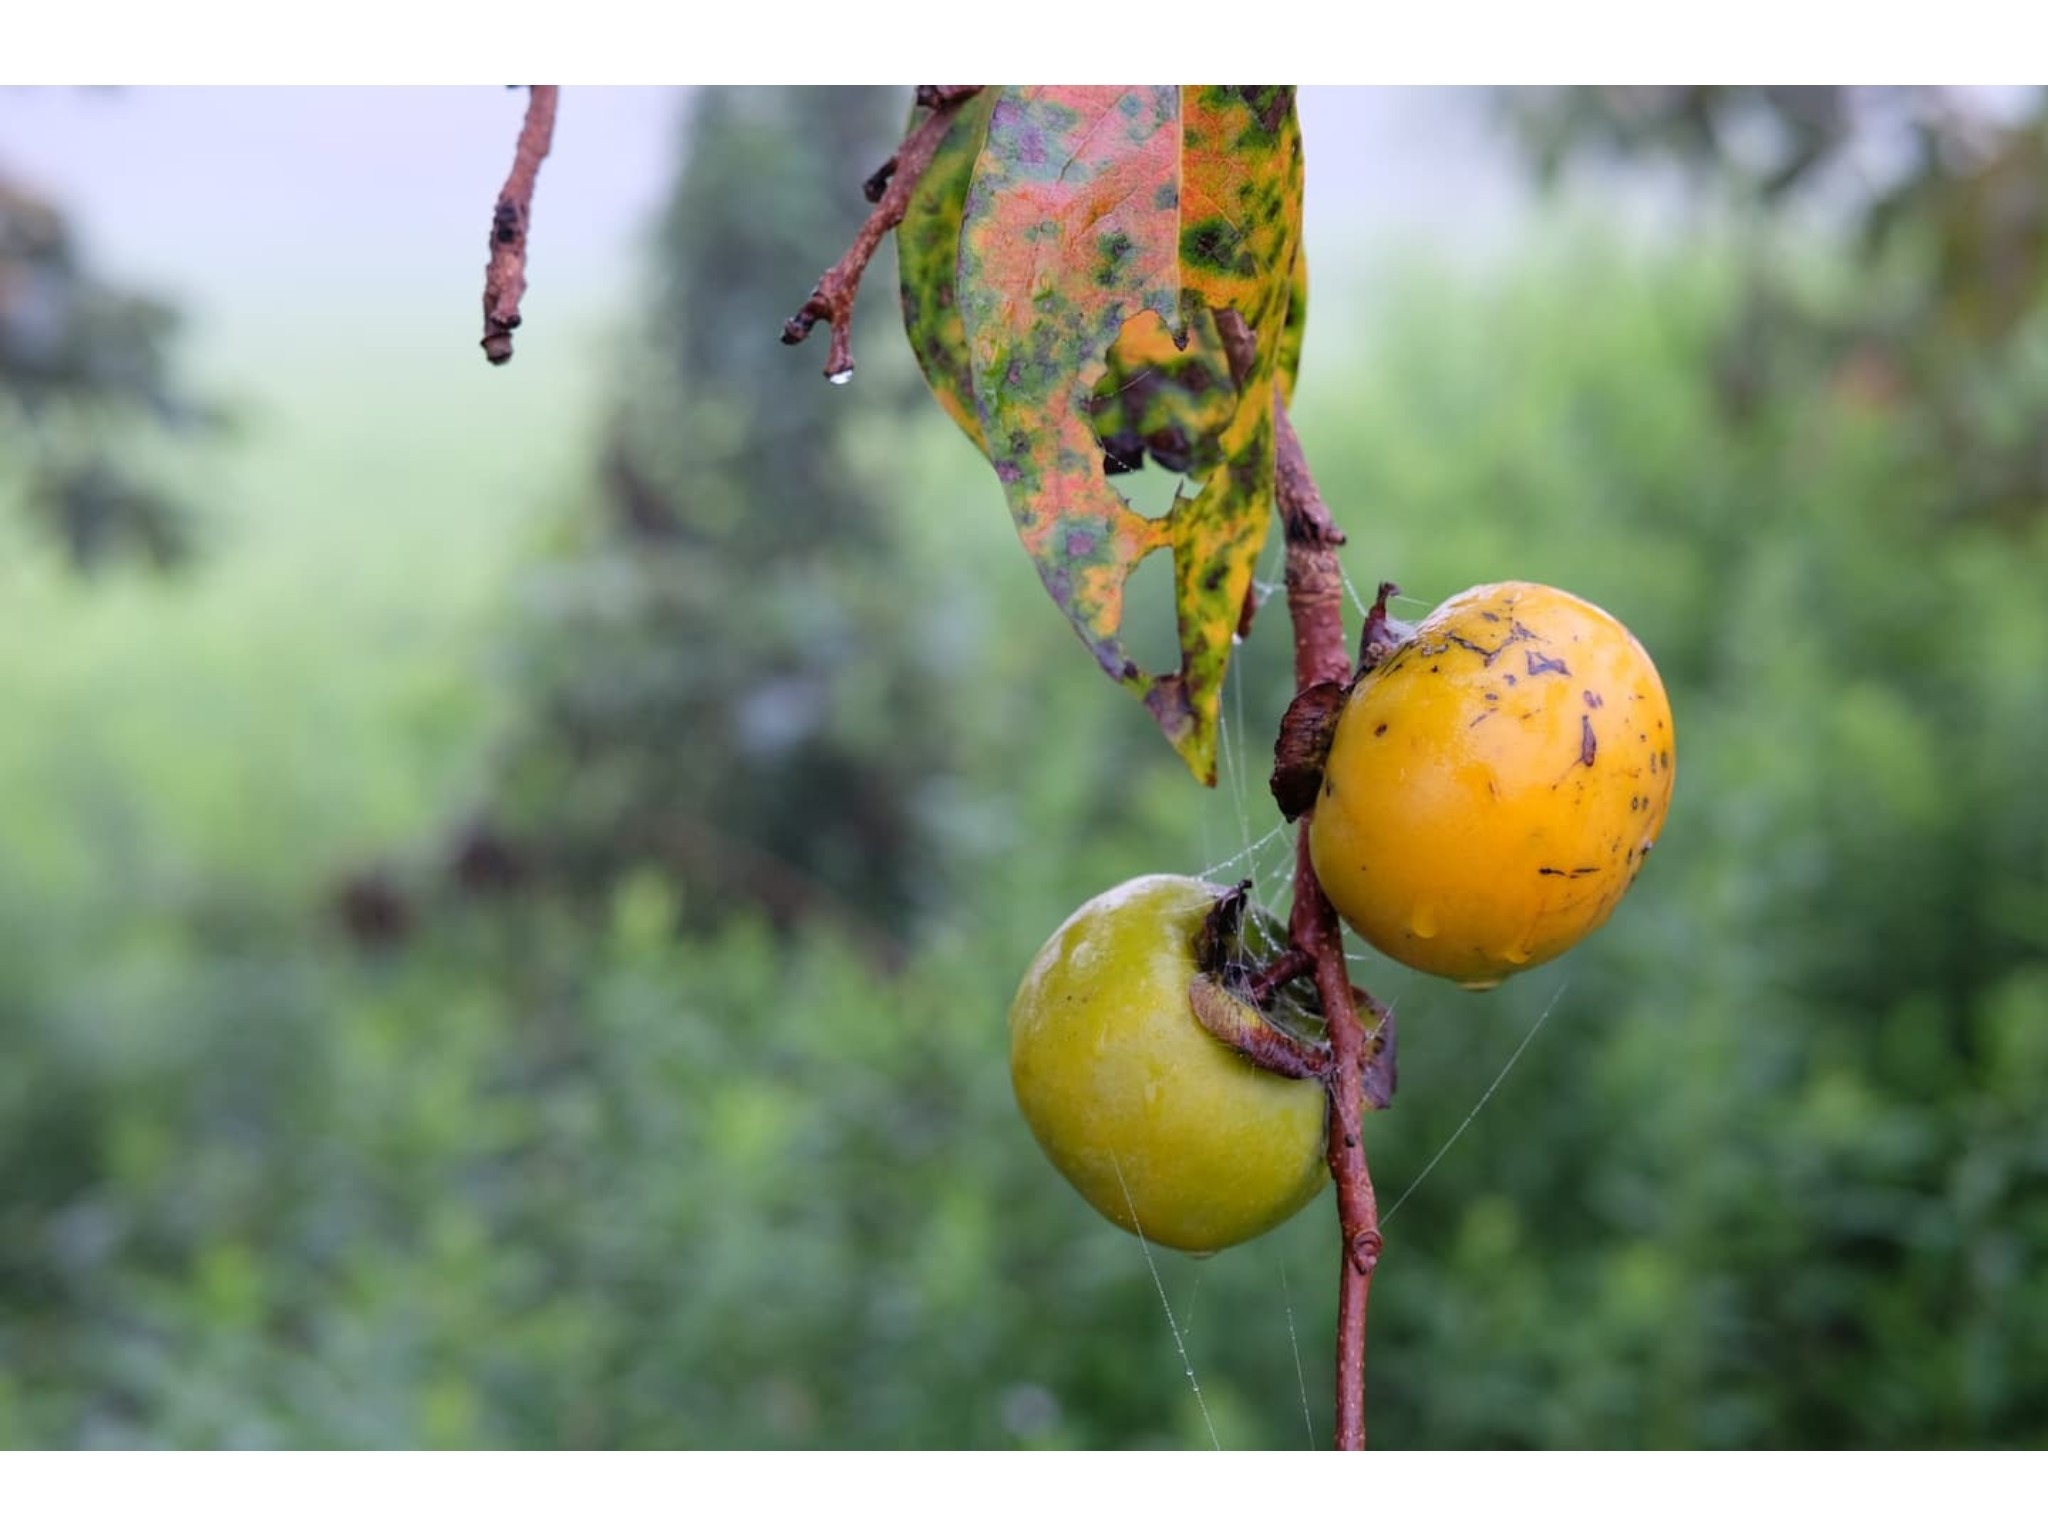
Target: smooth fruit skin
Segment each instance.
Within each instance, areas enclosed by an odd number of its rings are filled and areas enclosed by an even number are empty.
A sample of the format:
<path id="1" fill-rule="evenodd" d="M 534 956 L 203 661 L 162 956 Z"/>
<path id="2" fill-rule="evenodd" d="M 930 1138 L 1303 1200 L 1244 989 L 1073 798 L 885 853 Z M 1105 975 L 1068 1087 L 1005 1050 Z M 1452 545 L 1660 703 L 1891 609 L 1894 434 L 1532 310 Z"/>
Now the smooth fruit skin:
<path id="1" fill-rule="evenodd" d="M 1150 1242 L 1201 1254 L 1246 1241 L 1280 1224 L 1314 1197 L 1328 1176 L 1324 1156 L 1325 1094 L 1319 1082 L 1284 1078 L 1249 1063 L 1204 1030 L 1187 1002 L 1197 933 L 1222 890 L 1192 878 L 1155 874 L 1127 882 L 1085 903 L 1045 943 L 1023 980 L 1010 1011 L 1012 1082 L 1025 1119 L 1052 1163 L 1103 1216 Z"/>
<path id="2" fill-rule="evenodd" d="M 1669 701 L 1652 661 L 1627 629 L 1602 609 L 1553 587 L 1503 582 L 1472 589 L 1446 601 L 1386 660 L 1359 680 L 1340 714 L 1310 826 L 1313 867 L 1336 909 L 1368 943 L 1408 965 L 1479 989 L 1556 957 L 1605 922 L 1638 873 L 1663 826 L 1674 783 L 1674 736 Z"/>

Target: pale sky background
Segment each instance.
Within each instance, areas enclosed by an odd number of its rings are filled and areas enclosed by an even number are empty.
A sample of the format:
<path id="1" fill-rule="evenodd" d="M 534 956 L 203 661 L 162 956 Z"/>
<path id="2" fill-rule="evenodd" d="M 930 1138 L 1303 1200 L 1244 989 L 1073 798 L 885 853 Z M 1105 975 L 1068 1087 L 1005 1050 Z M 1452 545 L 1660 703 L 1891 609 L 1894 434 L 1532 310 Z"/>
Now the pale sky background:
<path id="1" fill-rule="evenodd" d="M 523 91 L 469 88 L 14 89 L 0 92 L 0 168 L 55 195 L 75 220 L 93 262 L 108 277 L 163 293 L 187 306 L 201 350 L 283 347 L 295 363 L 377 344 L 358 327 L 397 308 L 408 324 L 445 325 L 455 348 L 474 344 L 489 208 L 506 171 L 524 104 Z M 1529 200 L 1475 93 L 1420 88 L 1360 90 L 1307 87 L 1300 98 L 1310 167 L 1307 216 L 1312 258 L 1388 240 L 1441 242 L 1448 251 L 1493 245 L 1520 225 Z M 671 176 L 685 92 L 670 89 L 569 87 L 536 198 L 521 363 L 573 332 L 560 322 L 614 312 L 640 270 L 641 239 Z M 820 267 L 836 255 L 841 232 L 821 230 Z"/>
<path id="2" fill-rule="evenodd" d="M 354 582 L 371 603 L 408 590 L 407 569 L 463 567 L 479 604 L 510 580 L 527 538 L 589 486 L 589 457 L 648 264 L 650 231 L 674 172 L 687 93 L 682 89 L 567 87 L 534 204 L 524 321 L 511 365 L 492 369 L 477 349 L 488 224 L 525 109 L 525 92 L 498 88 L 0 88 L 0 171 L 56 199 L 100 278 L 173 300 L 188 324 L 174 356 L 178 376 L 230 410 L 242 431 L 193 473 L 210 527 L 206 581 L 233 584 L 237 569 L 274 568 L 293 624 Z M 1302 381 L 1312 396 L 1326 367 L 1339 374 L 1370 337 L 1371 252 L 1423 246 L 1450 262 L 1509 247 L 1533 206 L 1514 162 L 1475 92 L 1305 88 L 1300 101 L 1309 160 L 1307 230 L 1314 296 Z M 822 333 L 799 355 L 778 345 L 781 321 L 806 295 L 793 290 L 778 313 L 734 318 L 761 331 L 762 365 L 816 388 L 824 357 Z M 964 443 L 938 435 L 958 456 L 959 480 L 1001 505 Z M 819 227 L 818 269 L 837 258 L 852 230 Z M 433 586 L 414 605 L 440 614 L 454 599 Z M 886 284 L 862 301 L 894 307 Z"/>

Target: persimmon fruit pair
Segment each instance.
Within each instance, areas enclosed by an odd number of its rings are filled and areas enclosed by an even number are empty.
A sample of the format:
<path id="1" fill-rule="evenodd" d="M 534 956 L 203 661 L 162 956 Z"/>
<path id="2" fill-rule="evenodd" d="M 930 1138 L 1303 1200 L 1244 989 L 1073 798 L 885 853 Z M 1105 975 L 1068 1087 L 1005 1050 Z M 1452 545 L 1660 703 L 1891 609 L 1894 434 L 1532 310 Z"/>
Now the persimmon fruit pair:
<path id="1" fill-rule="evenodd" d="M 1377 950 L 1408 965 L 1479 991 L 1560 955 L 1605 922 L 1639 874 L 1669 810 L 1675 767 L 1671 708 L 1652 661 L 1630 632 L 1602 609 L 1552 587 L 1512 582 L 1474 588 L 1447 600 L 1411 631 L 1392 631 L 1348 686 L 1321 699 L 1312 752 L 1290 813 L 1309 811 L 1311 862 L 1337 913 Z M 1197 879 L 1160 875 L 1130 881 L 1083 904 L 1044 945 L 1010 1009 L 1013 1084 L 1027 1123 L 1055 1166 L 1102 1215 L 1151 1241 L 1196 1252 L 1214 1251 L 1269 1231 L 1307 1203 L 1325 1183 L 1323 1084 L 1278 1075 L 1244 1058 L 1201 1024 L 1190 1001 L 1205 920 L 1226 893 Z"/>

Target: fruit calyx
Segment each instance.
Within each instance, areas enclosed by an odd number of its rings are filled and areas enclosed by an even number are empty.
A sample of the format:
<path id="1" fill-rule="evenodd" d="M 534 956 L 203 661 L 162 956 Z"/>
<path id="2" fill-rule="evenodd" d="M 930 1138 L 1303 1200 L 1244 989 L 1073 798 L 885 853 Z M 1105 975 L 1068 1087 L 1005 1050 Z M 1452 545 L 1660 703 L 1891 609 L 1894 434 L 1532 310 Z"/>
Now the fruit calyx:
<path id="1" fill-rule="evenodd" d="M 1359 678 L 1379 665 L 1415 635 L 1416 627 L 1388 617 L 1386 609 L 1389 599 L 1400 594 L 1398 584 L 1383 581 L 1378 588 L 1375 602 L 1367 613 L 1362 630 L 1358 664 L 1352 680 L 1355 685 Z"/>
<path id="2" fill-rule="evenodd" d="M 1310 959 L 1290 945 L 1278 920 L 1249 902 L 1251 882 L 1247 879 L 1224 893 L 1207 914 L 1195 942 L 1197 970 L 1189 985 L 1189 1005 L 1205 1030 L 1255 1064 L 1286 1078 L 1326 1080 L 1332 1067 L 1320 1001 L 1310 977 Z"/>
<path id="3" fill-rule="evenodd" d="M 1357 666 L 1348 684 L 1320 680 L 1297 693 L 1283 715 L 1275 745 L 1275 765 L 1268 785 L 1284 818 L 1291 824 L 1312 808 L 1321 789 L 1325 763 L 1343 707 L 1360 680 L 1414 637 L 1415 627 L 1388 617 L 1387 601 L 1401 591 L 1394 582 L 1382 582 L 1364 623 Z"/>

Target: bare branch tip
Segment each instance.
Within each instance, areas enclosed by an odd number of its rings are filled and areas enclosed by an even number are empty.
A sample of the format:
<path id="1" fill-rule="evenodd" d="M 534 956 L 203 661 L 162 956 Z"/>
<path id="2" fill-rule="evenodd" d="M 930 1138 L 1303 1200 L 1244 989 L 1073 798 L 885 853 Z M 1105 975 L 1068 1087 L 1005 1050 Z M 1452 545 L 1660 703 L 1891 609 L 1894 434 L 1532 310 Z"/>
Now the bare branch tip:
<path id="1" fill-rule="evenodd" d="M 781 337 L 788 346 L 802 343 L 820 318 L 830 322 L 831 344 L 823 375 L 834 384 L 850 383 L 855 367 L 851 343 L 851 321 L 859 283 L 884 237 L 902 222 L 916 188 L 959 106 L 983 88 L 979 86 L 918 86 L 916 100 L 929 114 L 912 128 L 896 151 L 863 185 L 863 194 L 876 207 L 856 233 L 845 254 L 822 274 L 809 299 L 785 325 Z"/>
<path id="2" fill-rule="evenodd" d="M 531 85 L 526 114 L 517 140 L 512 168 L 493 206 L 483 303 L 484 333 L 481 345 L 488 362 L 500 366 L 512 358 L 512 332 L 521 324 L 519 305 L 526 288 L 526 242 L 531 220 L 531 205 L 540 164 L 550 151 L 560 87 L 551 85 Z"/>

